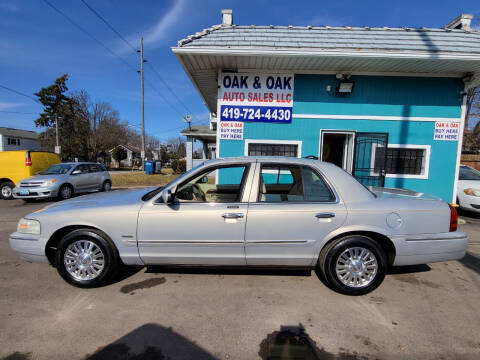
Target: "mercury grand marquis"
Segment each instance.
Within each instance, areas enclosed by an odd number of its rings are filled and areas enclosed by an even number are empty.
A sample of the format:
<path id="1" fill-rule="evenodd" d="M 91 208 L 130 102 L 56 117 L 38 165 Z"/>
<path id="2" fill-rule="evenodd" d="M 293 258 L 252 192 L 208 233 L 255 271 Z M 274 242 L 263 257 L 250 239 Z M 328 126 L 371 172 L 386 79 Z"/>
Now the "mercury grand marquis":
<path id="1" fill-rule="evenodd" d="M 380 285 L 389 266 L 420 264 L 459 259 L 465 255 L 468 240 L 465 234 L 457 230 L 457 211 L 444 201 L 410 191 L 378 188 L 369 190 L 343 170 L 334 165 L 316 160 L 290 158 L 245 157 L 211 160 L 193 168 L 164 187 L 119 191 L 85 196 L 50 205 L 21 219 L 16 232 L 10 235 L 10 245 L 24 260 L 49 262 L 67 282 L 80 287 L 95 287 L 108 283 L 121 265 L 229 266 L 318 268 L 326 284 L 338 292 L 353 295 L 366 294 Z"/>

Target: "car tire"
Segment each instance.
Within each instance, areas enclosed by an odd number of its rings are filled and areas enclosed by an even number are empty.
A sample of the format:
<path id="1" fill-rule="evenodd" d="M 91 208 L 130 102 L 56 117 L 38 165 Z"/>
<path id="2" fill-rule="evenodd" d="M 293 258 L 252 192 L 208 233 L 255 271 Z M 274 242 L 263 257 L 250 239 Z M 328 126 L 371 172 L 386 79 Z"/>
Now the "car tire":
<path id="1" fill-rule="evenodd" d="M 83 288 L 92 288 L 101 286 L 107 284 L 116 274 L 120 266 L 120 260 L 116 249 L 110 239 L 105 235 L 99 231 L 88 229 L 78 229 L 68 234 L 61 239 L 57 247 L 55 258 L 55 262 L 58 272 L 65 281 L 75 286 Z"/>
<path id="2" fill-rule="evenodd" d="M 348 295 L 364 295 L 376 289 L 382 282 L 385 276 L 387 268 L 387 260 L 385 252 L 379 244 L 369 237 L 361 235 L 352 235 L 336 239 L 323 248 L 319 257 L 318 264 L 322 276 L 330 288 L 340 293 Z"/>
<path id="3" fill-rule="evenodd" d="M 0 197 L 1 199 L 8 200 L 13 199 L 13 189 L 15 186 L 13 182 L 8 181 L 0 184 Z"/>
<path id="4" fill-rule="evenodd" d="M 73 195 L 73 190 L 72 186 L 68 185 L 62 185 L 59 190 L 58 193 L 58 198 L 61 200 L 65 200 L 70 199 Z"/>
<path id="5" fill-rule="evenodd" d="M 105 192 L 106 191 L 110 191 L 111 189 L 111 182 L 107 180 L 105 180 L 102 185 L 102 187 L 101 191 Z"/>

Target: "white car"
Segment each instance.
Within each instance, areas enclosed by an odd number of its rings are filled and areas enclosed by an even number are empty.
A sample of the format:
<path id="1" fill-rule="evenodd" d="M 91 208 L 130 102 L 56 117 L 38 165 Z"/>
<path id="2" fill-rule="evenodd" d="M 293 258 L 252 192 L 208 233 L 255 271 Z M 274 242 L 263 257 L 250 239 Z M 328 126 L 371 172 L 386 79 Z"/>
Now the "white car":
<path id="1" fill-rule="evenodd" d="M 480 171 L 465 165 L 461 165 L 459 173 L 458 190 L 458 203 L 460 208 L 466 210 L 480 212 Z"/>

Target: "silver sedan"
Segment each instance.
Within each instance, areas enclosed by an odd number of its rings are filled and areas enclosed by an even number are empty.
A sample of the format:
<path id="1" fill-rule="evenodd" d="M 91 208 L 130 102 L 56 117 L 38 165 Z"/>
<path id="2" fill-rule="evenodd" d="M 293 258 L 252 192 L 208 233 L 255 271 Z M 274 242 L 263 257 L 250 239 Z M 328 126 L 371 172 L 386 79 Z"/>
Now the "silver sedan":
<path id="1" fill-rule="evenodd" d="M 42 198 L 53 198 L 57 197 L 62 200 L 70 199 L 74 194 L 93 191 L 110 191 L 112 183 L 109 173 L 103 165 L 98 163 L 78 162 L 56 164 L 34 176 L 24 179 L 19 182 L 18 186 L 13 189 L 13 197 L 27 201 Z"/>
<path id="2" fill-rule="evenodd" d="M 212 160 L 196 167 L 162 188 L 120 191 L 87 196 L 51 205 L 20 220 L 17 231 L 10 236 L 10 246 L 26 260 L 48 262 L 54 265 L 62 277 L 71 284 L 82 287 L 100 286 L 110 280 L 120 265 L 197 265 L 226 266 L 319 268 L 324 280 L 332 289 L 347 294 L 358 295 L 370 292 L 382 282 L 389 266 L 418 264 L 459 259 L 465 255 L 468 241 L 465 234 L 457 230 L 456 211 L 444 201 L 412 192 L 387 189 L 367 189 L 351 176 L 334 165 L 309 159 L 246 157 Z"/>

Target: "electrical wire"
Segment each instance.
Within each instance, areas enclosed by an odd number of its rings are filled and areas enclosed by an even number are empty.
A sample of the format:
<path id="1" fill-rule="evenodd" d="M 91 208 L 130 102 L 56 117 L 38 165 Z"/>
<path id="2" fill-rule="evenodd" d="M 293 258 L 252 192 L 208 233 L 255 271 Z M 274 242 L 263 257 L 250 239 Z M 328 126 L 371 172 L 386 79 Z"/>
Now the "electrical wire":
<path id="1" fill-rule="evenodd" d="M 3 85 L 0 85 L 0 88 L 2 88 L 6 90 L 16 94 L 19 95 L 26 97 L 38 103 L 39 102 L 38 99 L 35 98 L 31 96 L 16 90 L 10 88 Z"/>
<path id="2" fill-rule="evenodd" d="M 125 43 L 133 50 L 137 52 L 136 48 L 123 36 L 97 11 L 93 7 L 88 4 L 86 0 L 79 0 L 95 15 L 112 31 Z M 147 62 L 147 66 L 149 66 L 152 71 L 160 80 L 167 89 L 185 109 L 188 113 L 193 114 L 190 110 L 181 99 L 170 87 L 157 70 L 153 66 L 150 62 Z M 167 101 L 165 97 L 162 96 L 166 102 Z"/>
<path id="3" fill-rule="evenodd" d="M 134 71 L 138 70 L 134 67 L 124 59 L 109 48 L 89 32 L 84 28 L 77 23 L 71 18 L 62 11 L 55 6 L 49 1 L 47 0 L 43 0 L 45 3 L 62 16 L 67 20 L 74 26 L 85 34 L 106 50 L 112 55 L 117 58 L 127 66 Z"/>

